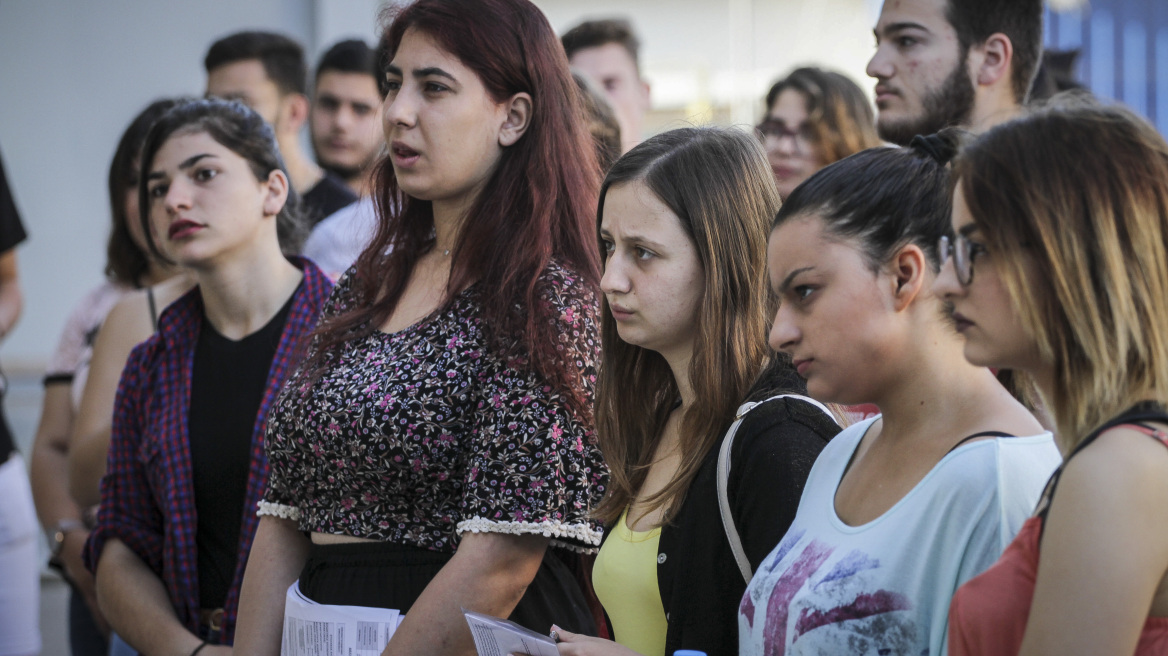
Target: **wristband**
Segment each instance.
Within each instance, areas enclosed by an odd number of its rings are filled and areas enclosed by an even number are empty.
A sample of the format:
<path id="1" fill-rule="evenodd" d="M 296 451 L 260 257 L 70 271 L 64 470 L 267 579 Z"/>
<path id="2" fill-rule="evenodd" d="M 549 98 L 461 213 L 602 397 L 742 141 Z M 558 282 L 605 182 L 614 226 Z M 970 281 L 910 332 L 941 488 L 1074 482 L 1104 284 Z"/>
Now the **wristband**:
<path id="1" fill-rule="evenodd" d="M 189 656 L 195 656 L 205 647 L 210 643 L 205 640 L 191 652 Z"/>

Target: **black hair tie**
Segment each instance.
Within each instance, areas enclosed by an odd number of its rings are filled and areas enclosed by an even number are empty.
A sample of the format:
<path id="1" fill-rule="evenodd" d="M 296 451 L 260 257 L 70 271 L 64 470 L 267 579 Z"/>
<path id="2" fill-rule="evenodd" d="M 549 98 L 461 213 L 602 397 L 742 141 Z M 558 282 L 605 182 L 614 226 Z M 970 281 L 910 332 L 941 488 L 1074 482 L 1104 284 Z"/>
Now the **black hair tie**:
<path id="1" fill-rule="evenodd" d="M 940 165 L 946 167 L 957 153 L 957 144 L 951 135 L 935 134 L 914 136 L 909 145 L 913 150 L 930 157 Z"/>

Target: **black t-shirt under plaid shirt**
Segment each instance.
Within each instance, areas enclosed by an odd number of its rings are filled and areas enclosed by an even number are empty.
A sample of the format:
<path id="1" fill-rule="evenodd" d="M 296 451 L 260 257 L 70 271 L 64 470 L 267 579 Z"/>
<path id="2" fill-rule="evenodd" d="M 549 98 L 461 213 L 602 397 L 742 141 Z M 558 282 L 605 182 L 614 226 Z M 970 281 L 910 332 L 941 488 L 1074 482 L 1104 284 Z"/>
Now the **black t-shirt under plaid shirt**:
<path id="1" fill-rule="evenodd" d="M 251 437 L 256 428 L 258 410 L 263 399 L 271 367 L 292 302 L 294 294 L 264 327 L 237 341 L 221 335 L 204 315 L 194 356 L 188 426 L 196 508 L 214 510 L 198 513 L 196 537 L 200 604 L 204 608 L 222 608 L 235 574 L 250 462 Z"/>

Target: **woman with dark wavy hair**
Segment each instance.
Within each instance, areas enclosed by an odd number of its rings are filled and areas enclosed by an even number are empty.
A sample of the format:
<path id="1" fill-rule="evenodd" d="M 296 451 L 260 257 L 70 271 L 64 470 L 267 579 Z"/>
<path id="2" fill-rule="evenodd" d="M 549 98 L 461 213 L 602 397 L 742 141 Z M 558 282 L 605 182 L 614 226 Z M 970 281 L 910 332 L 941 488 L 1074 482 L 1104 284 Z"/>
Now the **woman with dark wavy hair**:
<path id="1" fill-rule="evenodd" d="M 160 313 L 158 331 L 132 351 L 122 375 L 114 410 L 108 474 L 102 479 L 101 511 L 86 546 L 85 563 L 95 574 L 100 605 L 116 633 L 140 653 L 223 653 L 232 640 L 240 583 L 257 522 L 252 509 L 259 500 L 268 471 L 262 436 L 268 410 L 286 377 L 303 356 L 303 343 L 333 285 L 311 262 L 284 255 L 298 246 L 297 203 L 270 127 L 254 111 L 237 102 L 203 99 L 181 102 L 154 122 L 142 145 L 140 193 L 141 220 L 153 255 L 189 270 L 197 286 Z"/>
<path id="2" fill-rule="evenodd" d="M 598 265 L 591 222 L 598 170 L 580 99 L 558 40 L 543 14 L 527 0 L 421 0 L 396 11 L 383 37 L 388 94 L 382 110 L 389 155 L 377 165 L 375 195 L 381 219 L 376 238 L 339 283 L 315 336 L 309 360 L 287 385 L 270 418 L 267 446 L 273 469 L 263 501 L 255 559 L 245 578 L 239 649 L 247 653 L 279 653 L 285 596 L 294 582 L 299 594 L 318 604 L 396 609 L 405 614 L 385 654 L 463 654 L 474 649 L 461 607 L 504 617 L 541 631 L 560 618 L 584 632 L 595 627 L 582 593 L 562 559 L 564 548 L 592 552 L 600 542 L 600 528 L 588 517 L 603 491 L 606 472 L 594 435 L 590 405 L 598 345 L 596 325 Z"/>

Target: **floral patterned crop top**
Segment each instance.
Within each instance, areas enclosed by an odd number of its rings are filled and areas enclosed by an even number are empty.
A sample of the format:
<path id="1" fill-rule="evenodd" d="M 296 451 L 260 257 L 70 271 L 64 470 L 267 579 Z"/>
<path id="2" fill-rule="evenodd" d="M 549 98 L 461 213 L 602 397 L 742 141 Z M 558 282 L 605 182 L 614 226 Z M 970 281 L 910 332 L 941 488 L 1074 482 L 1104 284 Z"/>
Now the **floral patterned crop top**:
<path id="1" fill-rule="evenodd" d="M 473 285 L 456 297 L 450 307 L 394 334 L 375 331 L 334 348 L 321 377 L 311 384 L 300 370 L 290 379 L 270 413 L 265 442 L 271 467 L 268 485 L 258 513 L 296 520 L 300 530 L 371 538 L 445 552 L 454 551 L 460 534 L 467 531 L 546 535 L 557 545 L 593 552 L 601 540 L 600 526 L 588 516 L 603 494 L 608 475 L 590 422 L 571 409 L 565 398 L 535 373 L 514 369 L 503 355 L 492 352 L 482 326 L 479 297 Z M 596 293 L 574 273 L 552 262 L 543 274 L 544 301 L 559 309 L 557 326 L 562 352 L 582 373 L 588 398 L 593 392 L 599 346 Z M 338 283 L 323 312 L 322 321 L 343 313 L 359 302 L 351 284 L 352 271 Z"/>

